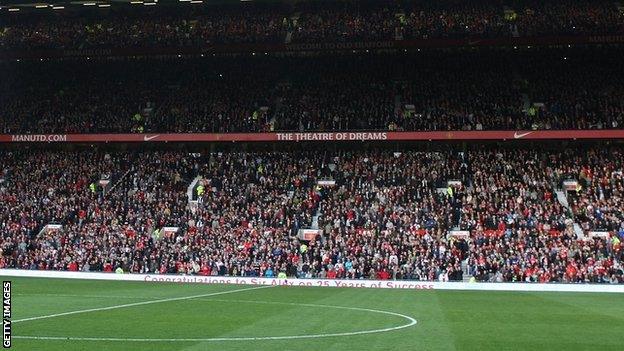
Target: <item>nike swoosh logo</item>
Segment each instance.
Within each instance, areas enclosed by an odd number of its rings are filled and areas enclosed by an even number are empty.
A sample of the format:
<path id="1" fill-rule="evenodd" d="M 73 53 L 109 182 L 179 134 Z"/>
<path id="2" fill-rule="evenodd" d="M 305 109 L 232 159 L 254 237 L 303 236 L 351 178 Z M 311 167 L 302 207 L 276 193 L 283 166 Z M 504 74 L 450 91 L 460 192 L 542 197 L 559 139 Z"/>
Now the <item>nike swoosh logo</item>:
<path id="1" fill-rule="evenodd" d="M 149 141 L 159 136 L 160 135 L 154 135 L 152 136 L 144 136 L 143 139 L 145 141 Z"/>
<path id="2" fill-rule="evenodd" d="M 518 132 L 514 132 L 514 139 L 518 139 L 523 138 L 523 137 L 532 133 L 534 132 L 531 132 L 533 131 L 529 132 L 518 134 Z"/>

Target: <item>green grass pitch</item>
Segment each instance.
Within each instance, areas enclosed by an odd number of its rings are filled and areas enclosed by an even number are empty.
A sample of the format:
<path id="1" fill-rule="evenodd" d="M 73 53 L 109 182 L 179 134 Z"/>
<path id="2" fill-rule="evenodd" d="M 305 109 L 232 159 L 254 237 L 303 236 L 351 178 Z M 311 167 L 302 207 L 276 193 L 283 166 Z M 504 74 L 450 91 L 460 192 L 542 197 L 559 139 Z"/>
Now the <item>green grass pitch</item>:
<path id="1" fill-rule="evenodd" d="M 253 288 L 249 286 L 99 281 L 2 277 L 12 281 L 12 314 L 13 350 L 241 350 L 298 350 L 602 350 L 624 350 L 624 298 L 623 294 L 502 292 L 290 287 Z M 19 337 L 48 337 L 53 339 L 27 339 Z"/>

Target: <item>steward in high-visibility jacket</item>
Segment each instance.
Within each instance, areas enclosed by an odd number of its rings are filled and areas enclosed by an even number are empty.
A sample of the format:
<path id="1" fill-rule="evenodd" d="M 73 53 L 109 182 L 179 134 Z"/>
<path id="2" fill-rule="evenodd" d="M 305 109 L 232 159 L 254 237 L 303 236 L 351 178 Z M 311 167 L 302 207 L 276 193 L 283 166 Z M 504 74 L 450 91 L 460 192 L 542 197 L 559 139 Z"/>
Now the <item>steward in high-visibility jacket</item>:
<path id="1" fill-rule="evenodd" d="M 203 185 L 199 185 L 196 190 L 197 194 L 198 197 L 204 196 L 203 195 L 205 191 L 205 187 Z"/>

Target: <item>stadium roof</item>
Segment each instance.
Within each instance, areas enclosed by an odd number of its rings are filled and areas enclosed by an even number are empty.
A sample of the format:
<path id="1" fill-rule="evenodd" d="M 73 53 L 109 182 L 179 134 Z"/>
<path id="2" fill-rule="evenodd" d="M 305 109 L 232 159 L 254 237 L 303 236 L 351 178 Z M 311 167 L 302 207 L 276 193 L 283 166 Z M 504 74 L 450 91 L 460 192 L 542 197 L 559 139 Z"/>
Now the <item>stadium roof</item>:
<path id="1" fill-rule="evenodd" d="M 257 3 L 268 2 L 279 2 L 279 0 L 77 0 L 0 0 L 0 13 L 10 12 L 8 11 L 17 12 L 24 10 L 28 11 L 35 10 L 41 11 L 50 10 L 77 9 L 90 7 L 111 8 L 135 5 L 152 5 L 167 4 L 169 5 L 181 3 L 203 4 L 205 5 L 232 4 L 244 2 L 253 2 Z"/>

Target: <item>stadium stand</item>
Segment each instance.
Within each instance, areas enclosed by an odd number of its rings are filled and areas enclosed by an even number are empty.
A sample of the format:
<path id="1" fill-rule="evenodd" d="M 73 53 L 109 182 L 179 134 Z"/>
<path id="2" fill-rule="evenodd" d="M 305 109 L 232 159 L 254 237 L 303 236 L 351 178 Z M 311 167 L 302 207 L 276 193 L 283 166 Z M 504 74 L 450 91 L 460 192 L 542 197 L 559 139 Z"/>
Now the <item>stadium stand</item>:
<path id="1" fill-rule="evenodd" d="M 620 49 L 603 50 L 600 55 L 588 48 L 568 51 L 542 50 L 521 52 L 423 53 L 412 55 L 325 56 L 308 58 L 289 58 L 267 57 L 226 59 L 216 58 L 121 61 L 86 61 L 69 65 L 64 62 L 17 62 L 3 64 L 8 74 L 0 84 L 0 114 L 5 122 L 0 131 L 4 133 L 198 132 L 323 131 L 352 130 L 411 131 L 457 130 L 617 129 L 624 125 L 623 72 Z"/>
<path id="2" fill-rule="evenodd" d="M 0 48 L 23 50 L 44 49 L 71 49 L 156 46 L 167 47 L 199 46 L 217 44 L 262 43 L 302 43 L 449 38 L 469 38 L 524 37 L 561 35 L 573 35 L 622 34 L 624 30 L 624 18 L 614 1 L 580 1 L 560 0 L 547 2 L 531 0 L 513 1 L 476 1 L 446 0 L 442 1 L 348 1 L 326 2 L 316 1 L 302 2 L 292 5 L 266 3 L 222 6 L 205 9 L 165 6 L 150 10 L 126 8 L 83 16 L 77 16 L 70 22 L 56 15 L 40 14 L 25 18 L 16 13 L 6 18 L 7 24 L 0 34 Z"/>
<path id="3" fill-rule="evenodd" d="M 100 152 L 3 151 L 2 216 L 3 250 L 2 267 L 110 272 L 120 266 L 124 271 L 246 276 L 267 276 L 281 271 L 296 277 L 404 279 L 421 280 L 462 280 L 464 274 L 491 281 L 570 282 L 623 282 L 621 241 L 624 235 L 622 159 L 620 146 L 581 153 L 572 149 L 559 152 L 489 147 L 465 152 L 447 151 L 421 151 L 257 152 L 218 152 L 202 154 L 172 151 Z M 579 188 L 568 194 L 568 208 L 555 195 L 567 177 L 579 180 Z M 200 176 L 203 191 L 193 190 L 200 201 L 190 202 L 186 190 L 196 176 Z M 299 233 L 301 229 L 321 230 L 315 237 L 304 240 Z M 46 224 L 61 224 L 61 229 L 46 230 Z M 100 182 L 103 173 L 112 181 L 103 186 Z M 584 228 L 579 234 L 573 229 L 576 221 Z"/>
<path id="4" fill-rule="evenodd" d="M 350 279 L 517 282 L 624 283 L 624 162 L 621 139 L 602 132 L 621 132 L 624 124 L 623 10 L 611 1 L 531 0 L 419 1 L 352 1 L 242 4 L 189 7 L 161 4 L 149 9 L 116 6 L 110 11 L 52 13 L 0 13 L 0 245 L 0 268 L 81 271 L 245 276 Z M 268 143 L 266 139 L 225 145 L 222 135 L 286 132 L 445 132 L 433 142 L 425 137 L 409 141 L 397 138 L 381 143 L 350 140 L 339 143 Z M 543 131 L 588 134 L 595 140 L 514 140 Z M 66 136 L 105 133 L 138 137 L 109 145 Z M 495 142 L 453 137 L 455 132 L 507 131 Z M 175 141 L 180 133 L 216 133 L 212 144 Z"/>

